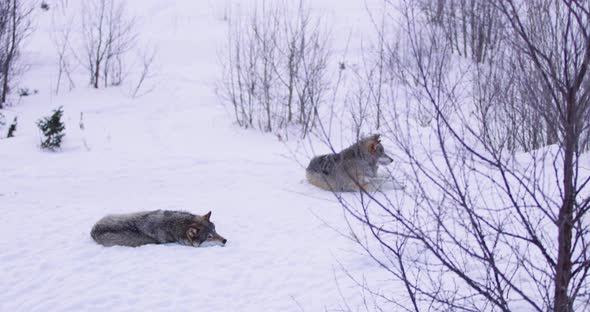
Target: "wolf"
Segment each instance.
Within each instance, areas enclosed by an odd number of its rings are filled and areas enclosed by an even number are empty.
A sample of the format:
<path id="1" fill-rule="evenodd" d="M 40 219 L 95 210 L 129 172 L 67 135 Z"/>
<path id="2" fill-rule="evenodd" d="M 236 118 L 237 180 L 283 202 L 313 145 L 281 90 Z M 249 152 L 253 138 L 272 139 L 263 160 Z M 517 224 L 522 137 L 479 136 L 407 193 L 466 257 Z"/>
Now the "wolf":
<path id="1" fill-rule="evenodd" d="M 322 155 L 312 158 L 306 170 L 306 177 L 309 182 L 314 185 L 325 190 L 336 192 L 342 192 L 357 191 L 363 189 L 369 191 L 375 190 L 379 187 L 376 182 L 378 181 L 377 172 L 379 165 L 387 165 L 393 162 L 393 159 L 386 154 L 383 146 L 381 143 L 379 134 L 375 134 L 364 138 L 351 146 L 338 153 Z"/>
<path id="2" fill-rule="evenodd" d="M 204 245 L 225 245 L 227 240 L 217 233 L 214 224 L 210 221 L 211 211 L 202 216 L 180 211 L 170 211 L 156 210 L 154 211 L 139 212 L 127 214 L 108 215 L 99 220 L 91 230 L 91 236 L 97 243 L 108 247 L 117 245 L 135 247 L 148 244 L 178 243 L 187 246 L 198 247 Z"/>

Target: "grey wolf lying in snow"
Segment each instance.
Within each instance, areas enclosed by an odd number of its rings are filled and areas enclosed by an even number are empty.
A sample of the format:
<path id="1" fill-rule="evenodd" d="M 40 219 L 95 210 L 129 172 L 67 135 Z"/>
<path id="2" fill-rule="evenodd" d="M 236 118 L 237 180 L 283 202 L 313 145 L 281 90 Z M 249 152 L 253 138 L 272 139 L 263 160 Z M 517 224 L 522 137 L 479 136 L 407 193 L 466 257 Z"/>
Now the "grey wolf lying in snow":
<path id="1" fill-rule="evenodd" d="M 308 181 L 312 184 L 325 190 L 340 192 L 353 191 L 358 191 L 362 188 L 368 191 L 375 190 L 385 181 L 377 176 L 378 165 L 387 165 L 393 162 L 393 159 L 386 154 L 378 134 L 361 139 L 353 145 L 338 153 L 318 156 L 313 158 L 310 162 L 306 170 L 306 176 Z"/>
<path id="2" fill-rule="evenodd" d="M 188 212 L 155 210 L 157 211 L 142 212 L 114 215 L 108 215 L 99 220 L 91 230 L 91 237 L 98 243 L 105 246 L 112 246 L 117 245 L 134 247 L 147 244 L 179 243 L 183 245 L 198 247 L 204 244 L 225 245 L 227 240 L 215 232 L 215 225 L 210 221 L 211 211 L 203 216 L 194 215 Z"/>

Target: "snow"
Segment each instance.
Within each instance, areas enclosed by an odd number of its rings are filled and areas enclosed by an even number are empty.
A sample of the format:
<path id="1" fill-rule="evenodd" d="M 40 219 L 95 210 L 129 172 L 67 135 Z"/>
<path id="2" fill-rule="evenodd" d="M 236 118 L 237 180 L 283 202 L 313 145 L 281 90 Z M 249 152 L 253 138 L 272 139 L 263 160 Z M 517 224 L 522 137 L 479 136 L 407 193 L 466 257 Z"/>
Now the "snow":
<path id="1" fill-rule="evenodd" d="M 0 265 L 0 311 L 308 311 L 349 309 L 356 311 L 363 305 L 360 290 L 347 276 L 343 268 L 358 276 L 375 277 L 378 271 L 374 264 L 360 253 L 355 244 L 336 231 L 347 231 L 342 209 L 330 193 L 315 188 L 304 181 L 304 167 L 311 154 L 302 153 L 297 142 L 280 142 L 275 136 L 238 128 L 215 93 L 215 83 L 220 74 L 219 53 L 224 43 L 227 24 L 222 14 L 231 1 L 177 1 L 127 0 L 128 9 L 138 17 L 142 43 L 158 47 L 156 75 L 149 83 L 156 88 L 140 98 L 130 98 L 133 83 L 110 89 L 94 90 L 86 86 L 86 76 L 80 66 L 74 72 L 77 85 L 70 93 L 64 87 L 58 96 L 54 94 L 57 60 L 51 39 L 53 11 L 34 10 L 37 31 L 31 37 L 23 58 L 31 67 L 19 82 L 20 86 L 38 90 L 39 94 L 15 100 L 15 104 L 2 111 L 8 123 L 18 116 L 16 138 L 0 139 Z M 88 234 L 94 223 L 104 215 L 156 209 L 183 210 L 202 215 L 210 210 L 218 232 L 228 240 L 226 247 L 192 248 L 173 244 L 106 248 L 95 243 Z M 60 106 L 64 106 L 66 129 L 63 148 L 57 152 L 42 151 L 39 147 L 40 135 L 34 122 Z M 318 10 L 328 10 L 336 28 L 346 24 L 339 34 L 345 39 L 365 14 L 363 1 L 351 1 L 346 5 L 326 0 L 317 2 Z M 70 10 L 76 13 L 78 3 L 70 0 Z M 83 116 L 84 130 L 80 129 L 80 112 Z"/>

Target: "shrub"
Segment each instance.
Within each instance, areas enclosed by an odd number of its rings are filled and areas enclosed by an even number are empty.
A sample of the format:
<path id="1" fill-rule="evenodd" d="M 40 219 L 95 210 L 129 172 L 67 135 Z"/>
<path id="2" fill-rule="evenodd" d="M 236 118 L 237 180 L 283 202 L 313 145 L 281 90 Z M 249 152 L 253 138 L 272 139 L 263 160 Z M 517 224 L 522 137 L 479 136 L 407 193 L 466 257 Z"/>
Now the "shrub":
<path id="1" fill-rule="evenodd" d="M 45 138 L 41 143 L 41 147 L 44 149 L 54 150 L 61 147 L 61 139 L 65 136 L 64 129 L 65 131 L 65 126 L 61 119 L 63 112 L 63 108 L 59 107 L 58 109 L 54 110 L 52 115 L 48 117 L 38 120 L 37 124 L 39 128 L 42 132 Z"/>
<path id="2" fill-rule="evenodd" d="M 21 97 L 25 97 L 31 95 L 30 90 L 27 88 L 20 88 L 18 92 L 19 96 Z"/>
<path id="3" fill-rule="evenodd" d="M 328 61 L 330 56 L 329 37 L 319 19 L 312 17 L 310 11 L 300 2 L 298 7 L 292 7 L 287 5 L 265 6 L 252 12 L 251 17 L 244 20 L 237 17 L 231 19 L 228 37 L 228 51 L 224 66 L 224 74 L 221 85 L 221 95 L 226 102 L 231 103 L 237 123 L 244 128 L 258 128 L 263 131 L 277 133 L 291 125 L 296 125 L 303 138 L 315 127 L 318 121 L 318 109 L 325 100 L 330 84 L 328 77 Z"/>
<path id="4" fill-rule="evenodd" d="M 17 126 L 17 117 L 15 117 L 13 121 L 10 125 L 8 130 L 7 137 L 8 138 L 14 137 L 14 133 L 16 132 Z"/>

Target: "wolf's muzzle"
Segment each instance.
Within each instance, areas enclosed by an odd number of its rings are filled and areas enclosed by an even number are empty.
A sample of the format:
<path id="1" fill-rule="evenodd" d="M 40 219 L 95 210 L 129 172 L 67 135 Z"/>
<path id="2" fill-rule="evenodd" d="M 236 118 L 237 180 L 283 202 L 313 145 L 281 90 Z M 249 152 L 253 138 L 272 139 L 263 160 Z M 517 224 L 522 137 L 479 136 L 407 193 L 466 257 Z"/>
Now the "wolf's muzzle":
<path id="1" fill-rule="evenodd" d="M 387 155 L 385 154 L 381 156 L 380 156 L 378 160 L 378 163 L 381 165 L 388 165 L 392 163 L 393 161 L 393 159 Z"/>

